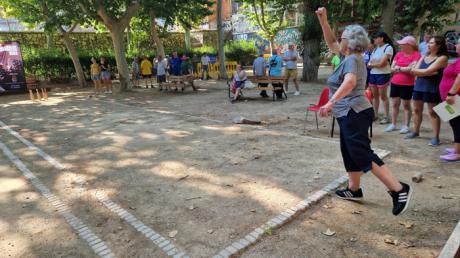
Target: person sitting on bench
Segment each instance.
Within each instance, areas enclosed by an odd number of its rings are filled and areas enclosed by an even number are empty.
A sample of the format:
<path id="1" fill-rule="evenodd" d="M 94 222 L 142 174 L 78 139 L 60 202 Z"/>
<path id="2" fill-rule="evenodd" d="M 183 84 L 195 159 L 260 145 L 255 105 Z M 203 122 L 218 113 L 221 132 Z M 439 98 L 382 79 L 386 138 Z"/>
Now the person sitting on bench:
<path id="1" fill-rule="evenodd" d="M 282 76 L 282 70 L 283 60 L 278 54 L 278 50 L 274 49 L 272 55 L 269 60 L 269 76 Z M 284 100 L 283 97 L 283 83 L 272 83 L 275 93 L 277 97 L 277 100 Z"/>
<path id="2" fill-rule="evenodd" d="M 241 89 L 245 88 L 244 87 L 244 84 L 247 79 L 247 77 L 245 71 L 243 70 L 241 65 L 237 65 L 235 74 L 234 78 L 234 82 L 235 88 L 234 98 L 231 102 L 232 104 L 236 102 L 239 97 L 241 93 Z"/>
<path id="3" fill-rule="evenodd" d="M 253 74 L 256 76 L 265 76 L 267 75 L 266 70 L 266 65 L 267 67 L 266 61 L 263 56 L 263 53 L 262 53 L 254 60 L 253 65 Z M 266 90 L 262 90 L 260 93 L 260 96 L 264 98 L 268 98 L 269 97 L 266 92 Z M 266 83 L 259 83 L 258 86 L 261 87 L 266 87 L 269 85 Z"/>

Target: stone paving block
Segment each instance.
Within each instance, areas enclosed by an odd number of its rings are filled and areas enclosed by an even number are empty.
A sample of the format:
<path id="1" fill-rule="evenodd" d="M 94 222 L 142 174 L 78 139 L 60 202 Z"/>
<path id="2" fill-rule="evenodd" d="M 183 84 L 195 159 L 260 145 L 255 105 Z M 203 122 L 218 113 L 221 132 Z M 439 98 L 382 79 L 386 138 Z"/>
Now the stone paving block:
<path id="1" fill-rule="evenodd" d="M 93 240 L 90 242 L 89 243 L 90 246 L 93 246 L 97 244 L 102 242 L 102 240 L 98 238 L 94 239 L 96 240 Z"/>
<path id="2" fill-rule="evenodd" d="M 91 247 L 94 249 L 94 250 L 99 248 L 105 246 L 104 242 L 100 242 L 96 244 Z"/>
<path id="3" fill-rule="evenodd" d="M 238 250 L 238 251 L 243 249 L 246 247 L 244 246 L 239 242 L 235 242 L 231 245 Z"/>
<path id="4" fill-rule="evenodd" d="M 99 253 L 101 253 L 107 250 L 108 250 L 106 245 L 104 245 L 102 246 L 97 248 L 93 248 L 94 252 L 99 255 Z"/>
<path id="5" fill-rule="evenodd" d="M 241 239 L 240 238 L 239 243 L 245 247 L 246 247 L 250 245 L 250 242 L 245 239 Z"/>
<path id="6" fill-rule="evenodd" d="M 245 239 L 251 244 L 255 243 L 257 239 L 250 235 L 247 235 L 246 234 Z"/>
<path id="7" fill-rule="evenodd" d="M 224 257 L 219 255 L 215 255 L 211 258 L 222 258 Z M 175 258 L 175 257 L 174 256 L 174 258 Z"/>
<path id="8" fill-rule="evenodd" d="M 165 252 L 167 252 L 173 249 L 174 247 L 174 245 L 172 244 L 170 244 L 165 246 L 161 249 Z"/>
<path id="9" fill-rule="evenodd" d="M 161 237 L 157 238 L 157 239 L 152 242 L 157 245 L 166 240 L 162 237 Z"/>
<path id="10" fill-rule="evenodd" d="M 110 249 L 106 249 L 96 254 L 100 255 L 98 256 L 103 256 L 108 254 L 111 253 Z"/>
<path id="11" fill-rule="evenodd" d="M 238 251 L 235 247 L 231 246 L 228 246 L 225 250 L 229 251 L 230 255 L 233 255 L 237 253 Z"/>
<path id="12" fill-rule="evenodd" d="M 155 234 L 150 237 L 151 240 L 153 241 L 161 237 L 160 236 L 160 235 L 155 233 Z"/>
<path id="13" fill-rule="evenodd" d="M 176 254 L 172 257 L 175 258 L 182 258 L 185 254 L 186 253 L 181 252 Z"/>
<path id="14" fill-rule="evenodd" d="M 179 250 L 175 248 L 172 249 L 167 252 L 168 257 L 169 256 L 172 256 L 179 252 Z"/>
<path id="15" fill-rule="evenodd" d="M 257 228 L 253 230 L 256 232 L 262 234 L 264 233 L 264 229 L 263 231 L 261 228 Z"/>
<path id="16" fill-rule="evenodd" d="M 166 240 L 158 244 L 158 247 L 162 248 L 170 243 L 172 243 L 168 241 L 170 240 Z"/>
<path id="17" fill-rule="evenodd" d="M 109 253 L 109 254 L 102 256 L 102 258 L 115 258 L 115 257 L 113 253 Z"/>
<path id="18" fill-rule="evenodd" d="M 230 253 L 225 249 L 223 250 L 217 254 L 223 257 L 228 257 L 232 254 Z"/>

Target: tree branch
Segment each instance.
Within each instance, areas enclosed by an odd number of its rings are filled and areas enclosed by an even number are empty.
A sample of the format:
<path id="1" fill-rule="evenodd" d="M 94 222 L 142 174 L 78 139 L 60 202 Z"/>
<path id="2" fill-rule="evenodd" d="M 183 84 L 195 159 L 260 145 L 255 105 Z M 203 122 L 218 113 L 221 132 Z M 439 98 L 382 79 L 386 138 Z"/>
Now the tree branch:
<path id="1" fill-rule="evenodd" d="M 132 17 L 136 14 L 140 7 L 140 1 L 138 0 L 132 0 L 131 4 L 130 5 L 121 18 L 119 22 L 120 22 L 120 24 L 123 28 L 127 27 L 128 24 Z"/>
<path id="2" fill-rule="evenodd" d="M 256 19 L 257 24 L 263 29 L 262 23 L 261 23 L 259 15 L 257 11 L 255 0 L 252 0 L 252 4 Z"/>

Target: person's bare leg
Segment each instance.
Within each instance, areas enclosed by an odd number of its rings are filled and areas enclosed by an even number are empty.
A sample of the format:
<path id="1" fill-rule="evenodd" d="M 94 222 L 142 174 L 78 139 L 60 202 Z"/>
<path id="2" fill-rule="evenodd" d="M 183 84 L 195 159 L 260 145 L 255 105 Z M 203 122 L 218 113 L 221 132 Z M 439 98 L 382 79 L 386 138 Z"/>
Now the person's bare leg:
<path id="1" fill-rule="evenodd" d="M 414 132 L 418 134 L 420 133 L 420 129 L 423 117 L 423 105 L 424 105 L 423 101 L 417 100 L 416 99 L 413 103 L 414 107 Z"/>
<path id="2" fill-rule="evenodd" d="M 383 87 L 378 89 L 380 97 L 383 103 L 384 109 L 384 115 L 385 117 L 389 117 L 389 101 L 387 91 L 388 87 Z"/>
<path id="3" fill-rule="evenodd" d="M 296 91 L 300 91 L 298 82 L 297 78 L 294 78 L 293 80 L 296 90 Z"/>
<path id="4" fill-rule="evenodd" d="M 393 97 L 392 100 L 392 117 L 391 121 L 393 125 L 396 125 L 397 123 L 397 119 L 399 115 L 399 110 L 401 102 L 401 99 L 398 97 Z"/>
<path id="5" fill-rule="evenodd" d="M 241 90 L 240 88 L 237 88 L 234 95 L 234 100 L 235 102 L 238 98 L 240 94 Z"/>
<path id="6" fill-rule="evenodd" d="M 394 176 L 392 172 L 386 165 L 380 166 L 379 166 L 374 162 L 372 162 L 372 172 L 387 188 L 391 191 L 397 192 L 401 191 L 403 187 L 402 186 L 398 179 Z"/>
<path id="7" fill-rule="evenodd" d="M 348 188 L 351 190 L 355 192 L 356 191 L 360 188 L 360 179 L 363 174 L 363 172 L 357 171 L 355 172 L 348 172 L 347 171 L 349 180 L 348 184 Z"/>
<path id="8" fill-rule="evenodd" d="M 404 125 L 408 126 L 409 128 L 411 119 L 412 114 L 411 101 L 409 100 L 402 100 L 404 111 Z"/>
<path id="9" fill-rule="evenodd" d="M 428 109 L 431 120 L 433 135 L 436 139 L 439 139 L 440 130 L 441 122 L 440 118 L 433 109 L 436 104 L 434 103 L 428 103 Z"/>
<path id="10" fill-rule="evenodd" d="M 377 88 L 375 87 L 370 87 L 372 93 L 373 99 L 373 105 L 375 116 L 378 117 L 378 113 L 380 100 L 379 92 Z"/>

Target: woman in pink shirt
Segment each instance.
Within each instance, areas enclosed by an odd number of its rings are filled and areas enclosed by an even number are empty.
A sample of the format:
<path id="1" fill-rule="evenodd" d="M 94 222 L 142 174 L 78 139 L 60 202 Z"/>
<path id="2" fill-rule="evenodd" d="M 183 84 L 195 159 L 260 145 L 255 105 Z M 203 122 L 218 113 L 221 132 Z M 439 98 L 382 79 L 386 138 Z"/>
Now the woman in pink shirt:
<path id="1" fill-rule="evenodd" d="M 411 105 L 412 94 L 415 82 L 415 77 L 410 74 L 410 69 L 413 68 L 421 56 L 417 50 L 417 46 L 415 38 L 411 36 L 407 36 L 396 42 L 400 45 L 401 51 L 397 53 L 392 64 L 391 70 L 393 74 L 391 82 L 390 96 L 392 100 L 392 122 L 385 130 L 385 132 L 390 132 L 396 130 L 397 119 L 399 114 L 399 110 L 402 98 L 404 110 L 404 122 L 400 129 L 400 134 L 405 134 L 409 132 L 409 126 L 412 112 Z"/>
<path id="2" fill-rule="evenodd" d="M 449 65 L 445 68 L 441 82 L 439 87 L 441 98 L 451 105 L 455 104 L 455 96 L 460 94 L 460 57 L 455 62 Z M 445 150 L 446 154 L 439 157 L 444 161 L 453 162 L 460 161 L 460 115 L 455 118 L 450 120 L 449 122 L 452 128 L 454 136 L 454 148 L 446 148 Z M 460 39 L 456 46 L 456 52 L 460 55 Z"/>

